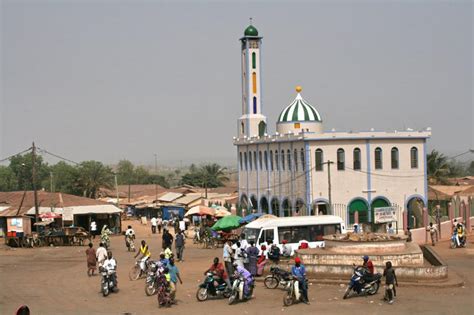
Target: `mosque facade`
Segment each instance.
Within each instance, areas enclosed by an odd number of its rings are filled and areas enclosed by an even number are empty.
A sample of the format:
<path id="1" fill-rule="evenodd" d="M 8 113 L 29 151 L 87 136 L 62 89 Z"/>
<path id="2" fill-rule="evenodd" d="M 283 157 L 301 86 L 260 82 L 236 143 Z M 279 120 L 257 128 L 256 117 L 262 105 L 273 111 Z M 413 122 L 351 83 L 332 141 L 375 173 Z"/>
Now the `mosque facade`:
<path id="1" fill-rule="evenodd" d="M 396 210 L 398 227 L 414 226 L 417 218 L 414 212 L 416 208 L 423 208 L 427 203 L 427 189 L 426 141 L 431 135 L 430 129 L 418 131 L 411 130 L 399 131 L 374 131 L 354 132 L 326 131 L 323 127 L 323 118 L 315 107 L 302 97 L 302 87 L 297 86 L 295 99 L 281 111 L 277 121 L 275 134 L 267 134 L 267 120 L 262 111 L 261 66 L 261 54 L 262 40 L 255 26 L 251 25 L 245 29 L 241 40 L 242 82 L 242 115 L 238 121 L 238 134 L 234 139 L 234 144 L 237 148 L 239 191 L 239 204 L 246 209 L 255 209 L 260 212 L 281 216 L 316 215 L 331 214 L 341 216 L 350 227 L 356 219 L 360 223 L 374 222 L 374 208 L 391 207 Z"/>

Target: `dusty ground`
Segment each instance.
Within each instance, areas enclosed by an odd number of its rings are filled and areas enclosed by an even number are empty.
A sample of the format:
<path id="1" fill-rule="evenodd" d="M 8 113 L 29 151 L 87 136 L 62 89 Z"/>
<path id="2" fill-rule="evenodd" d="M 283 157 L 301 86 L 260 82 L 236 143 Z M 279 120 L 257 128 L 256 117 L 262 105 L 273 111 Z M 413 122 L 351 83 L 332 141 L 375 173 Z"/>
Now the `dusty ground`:
<path id="1" fill-rule="evenodd" d="M 0 247 L 0 314 L 13 314 L 18 305 L 25 304 L 30 306 L 33 314 L 158 314 L 265 314 L 297 314 L 303 312 L 333 314 L 352 314 L 356 313 L 377 314 L 474 314 L 473 288 L 474 284 L 474 244 L 470 243 L 470 249 L 447 250 L 448 243 L 437 244 L 436 250 L 447 262 L 451 270 L 456 272 L 467 281 L 464 287 L 450 288 L 437 288 L 398 287 L 398 298 L 392 306 L 382 302 L 382 290 L 374 297 L 356 297 L 342 301 L 343 287 L 335 285 L 321 285 L 314 282 L 310 287 L 311 305 L 298 304 L 287 308 L 282 306 L 283 291 L 266 289 L 260 281 L 255 291 L 255 298 L 248 302 L 231 306 L 227 305 L 226 300 L 213 300 L 205 302 L 198 302 L 195 297 L 197 286 L 203 277 L 202 273 L 211 263 L 214 256 L 221 257 L 222 249 L 210 250 L 197 249 L 189 243 L 185 251 L 185 261 L 178 264 L 184 282 L 183 286 L 178 286 L 178 305 L 168 309 L 158 309 L 156 297 L 147 297 L 144 292 L 144 279 L 133 282 L 128 279 L 128 272 L 134 261 L 132 254 L 126 251 L 122 237 L 112 237 L 112 250 L 119 264 L 118 274 L 120 291 L 105 298 L 100 294 L 100 276 L 88 277 L 86 273 L 85 247 L 54 247 L 31 249 L 18 249 L 12 250 L 6 247 Z M 145 239 L 150 245 L 153 257 L 157 257 L 161 248 L 161 235 L 152 235 L 148 229 L 134 224 L 139 239 Z"/>

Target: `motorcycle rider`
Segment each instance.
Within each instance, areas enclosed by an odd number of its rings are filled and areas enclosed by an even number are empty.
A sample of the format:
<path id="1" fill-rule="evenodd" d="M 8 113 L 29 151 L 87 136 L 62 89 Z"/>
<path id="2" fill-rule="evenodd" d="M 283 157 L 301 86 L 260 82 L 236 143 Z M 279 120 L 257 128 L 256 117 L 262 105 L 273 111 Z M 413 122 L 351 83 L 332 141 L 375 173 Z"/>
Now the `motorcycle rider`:
<path id="1" fill-rule="evenodd" d="M 137 258 L 140 254 L 142 255 L 140 258 L 140 267 L 142 271 L 145 271 L 145 265 L 147 261 L 150 257 L 151 256 L 151 252 L 149 250 L 148 246 L 145 241 L 146 240 L 142 240 L 140 249 L 134 257 L 135 258 Z"/>
<path id="2" fill-rule="evenodd" d="M 295 264 L 292 268 L 291 271 L 293 276 L 297 278 L 300 287 L 302 292 L 302 302 L 309 305 L 308 292 L 305 267 L 302 263 L 301 265 L 301 259 L 297 256 L 295 259 Z"/>
<path id="3" fill-rule="evenodd" d="M 109 270 L 113 270 L 116 271 L 117 265 L 115 258 L 114 259 L 111 251 L 108 251 L 107 254 L 107 258 L 103 263 L 102 268 L 106 269 L 107 273 Z M 117 288 L 118 284 L 116 274 L 116 272 L 111 274 L 111 278 L 116 288 Z"/>
<path id="4" fill-rule="evenodd" d="M 460 222 L 458 222 L 455 229 L 456 237 L 457 246 L 458 246 L 462 245 L 460 244 L 465 241 L 464 236 L 465 238 L 465 232 L 464 225 Z"/>
<path id="5" fill-rule="evenodd" d="M 127 248 L 129 248 L 131 243 L 135 238 L 135 233 L 131 226 L 129 225 L 125 233 L 125 240 Z"/>
<path id="6" fill-rule="evenodd" d="M 232 287 L 231 286 L 229 279 L 229 278 L 226 272 L 223 264 L 219 262 L 219 258 L 215 257 L 213 261 L 213 263 L 210 267 L 204 274 L 205 276 L 208 272 L 212 272 L 214 275 L 214 279 L 219 283 L 223 281 L 226 283 L 228 288 Z"/>
<path id="7" fill-rule="evenodd" d="M 103 244 L 104 244 L 107 249 L 110 244 L 109 237 L 112 233 L 108 227 L 106 226 L 108 225 L 104 225 L 102 228 L 101 233 L 101 240 Z"/>
<path id="8" fill-rule="evenodd" d="M 244 280 L 244 297 L 247 299 L 251 297 L 250 294 L 250 287 L 253 283 L 254 280 L 250 272 L 242 266 L 240 265 L 236 262 L 234 262 L 233 265 L 235 271 L 234 272 L 235 278 L 242 276 Z"/>
<path id="9" fill-rule="evenodd" d="M 370 257 L 366 255 L 362 257 L 363 259 L 363 267 L 366 268 L 367 272 L 365 272 L 362 278 L 366 284 L 372 281 L 374 273 L 374 267 L 372 261 L 368 258 Z"/>

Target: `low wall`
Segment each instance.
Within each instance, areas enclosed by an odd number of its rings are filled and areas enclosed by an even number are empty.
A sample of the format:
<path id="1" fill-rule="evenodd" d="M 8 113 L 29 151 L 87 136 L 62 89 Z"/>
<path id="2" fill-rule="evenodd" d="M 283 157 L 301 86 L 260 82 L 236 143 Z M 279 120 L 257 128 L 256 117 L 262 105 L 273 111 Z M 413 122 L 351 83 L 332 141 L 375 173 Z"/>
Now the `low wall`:
<path id="1" fill-rule="evenodd" d="M 422 227 L 422 228 L 413 229 L 411 230 L 412 234 L 412 241 L 418 244 L 424 244 L 432 242 L 430 237 L 429 232 L 426 231 L 426 227 Z M 441 239 L 446 240 L 446 239 L 450 239 L 452 235 L 452 224 L 451 219 L 447 221 L 441 222 Z M 474 217 L 471 217 L 471 222 L 474 222 Z M 459 218 L 457 218 L 458 221 L 462 219 L 460 216 Z M 468 233 L 471 232 L 467 228 Z"/>

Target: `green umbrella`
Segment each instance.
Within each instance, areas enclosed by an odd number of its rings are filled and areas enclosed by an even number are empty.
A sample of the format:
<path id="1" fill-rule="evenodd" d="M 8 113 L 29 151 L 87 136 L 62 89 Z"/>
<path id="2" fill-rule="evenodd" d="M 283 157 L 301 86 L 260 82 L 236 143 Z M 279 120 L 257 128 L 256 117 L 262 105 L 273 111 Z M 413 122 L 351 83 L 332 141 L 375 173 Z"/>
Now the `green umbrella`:
<path id="1" fill-rule="evenodd" d="M 238 222 L 242 219 L 240 218 L 242 217 L 234 215 L 230 215 L 221 218 L 213 225 L 211 229 L 215 231 L 228 230 L 236 229 L 236 228 L 240 227 L 240 223 Z"/>

